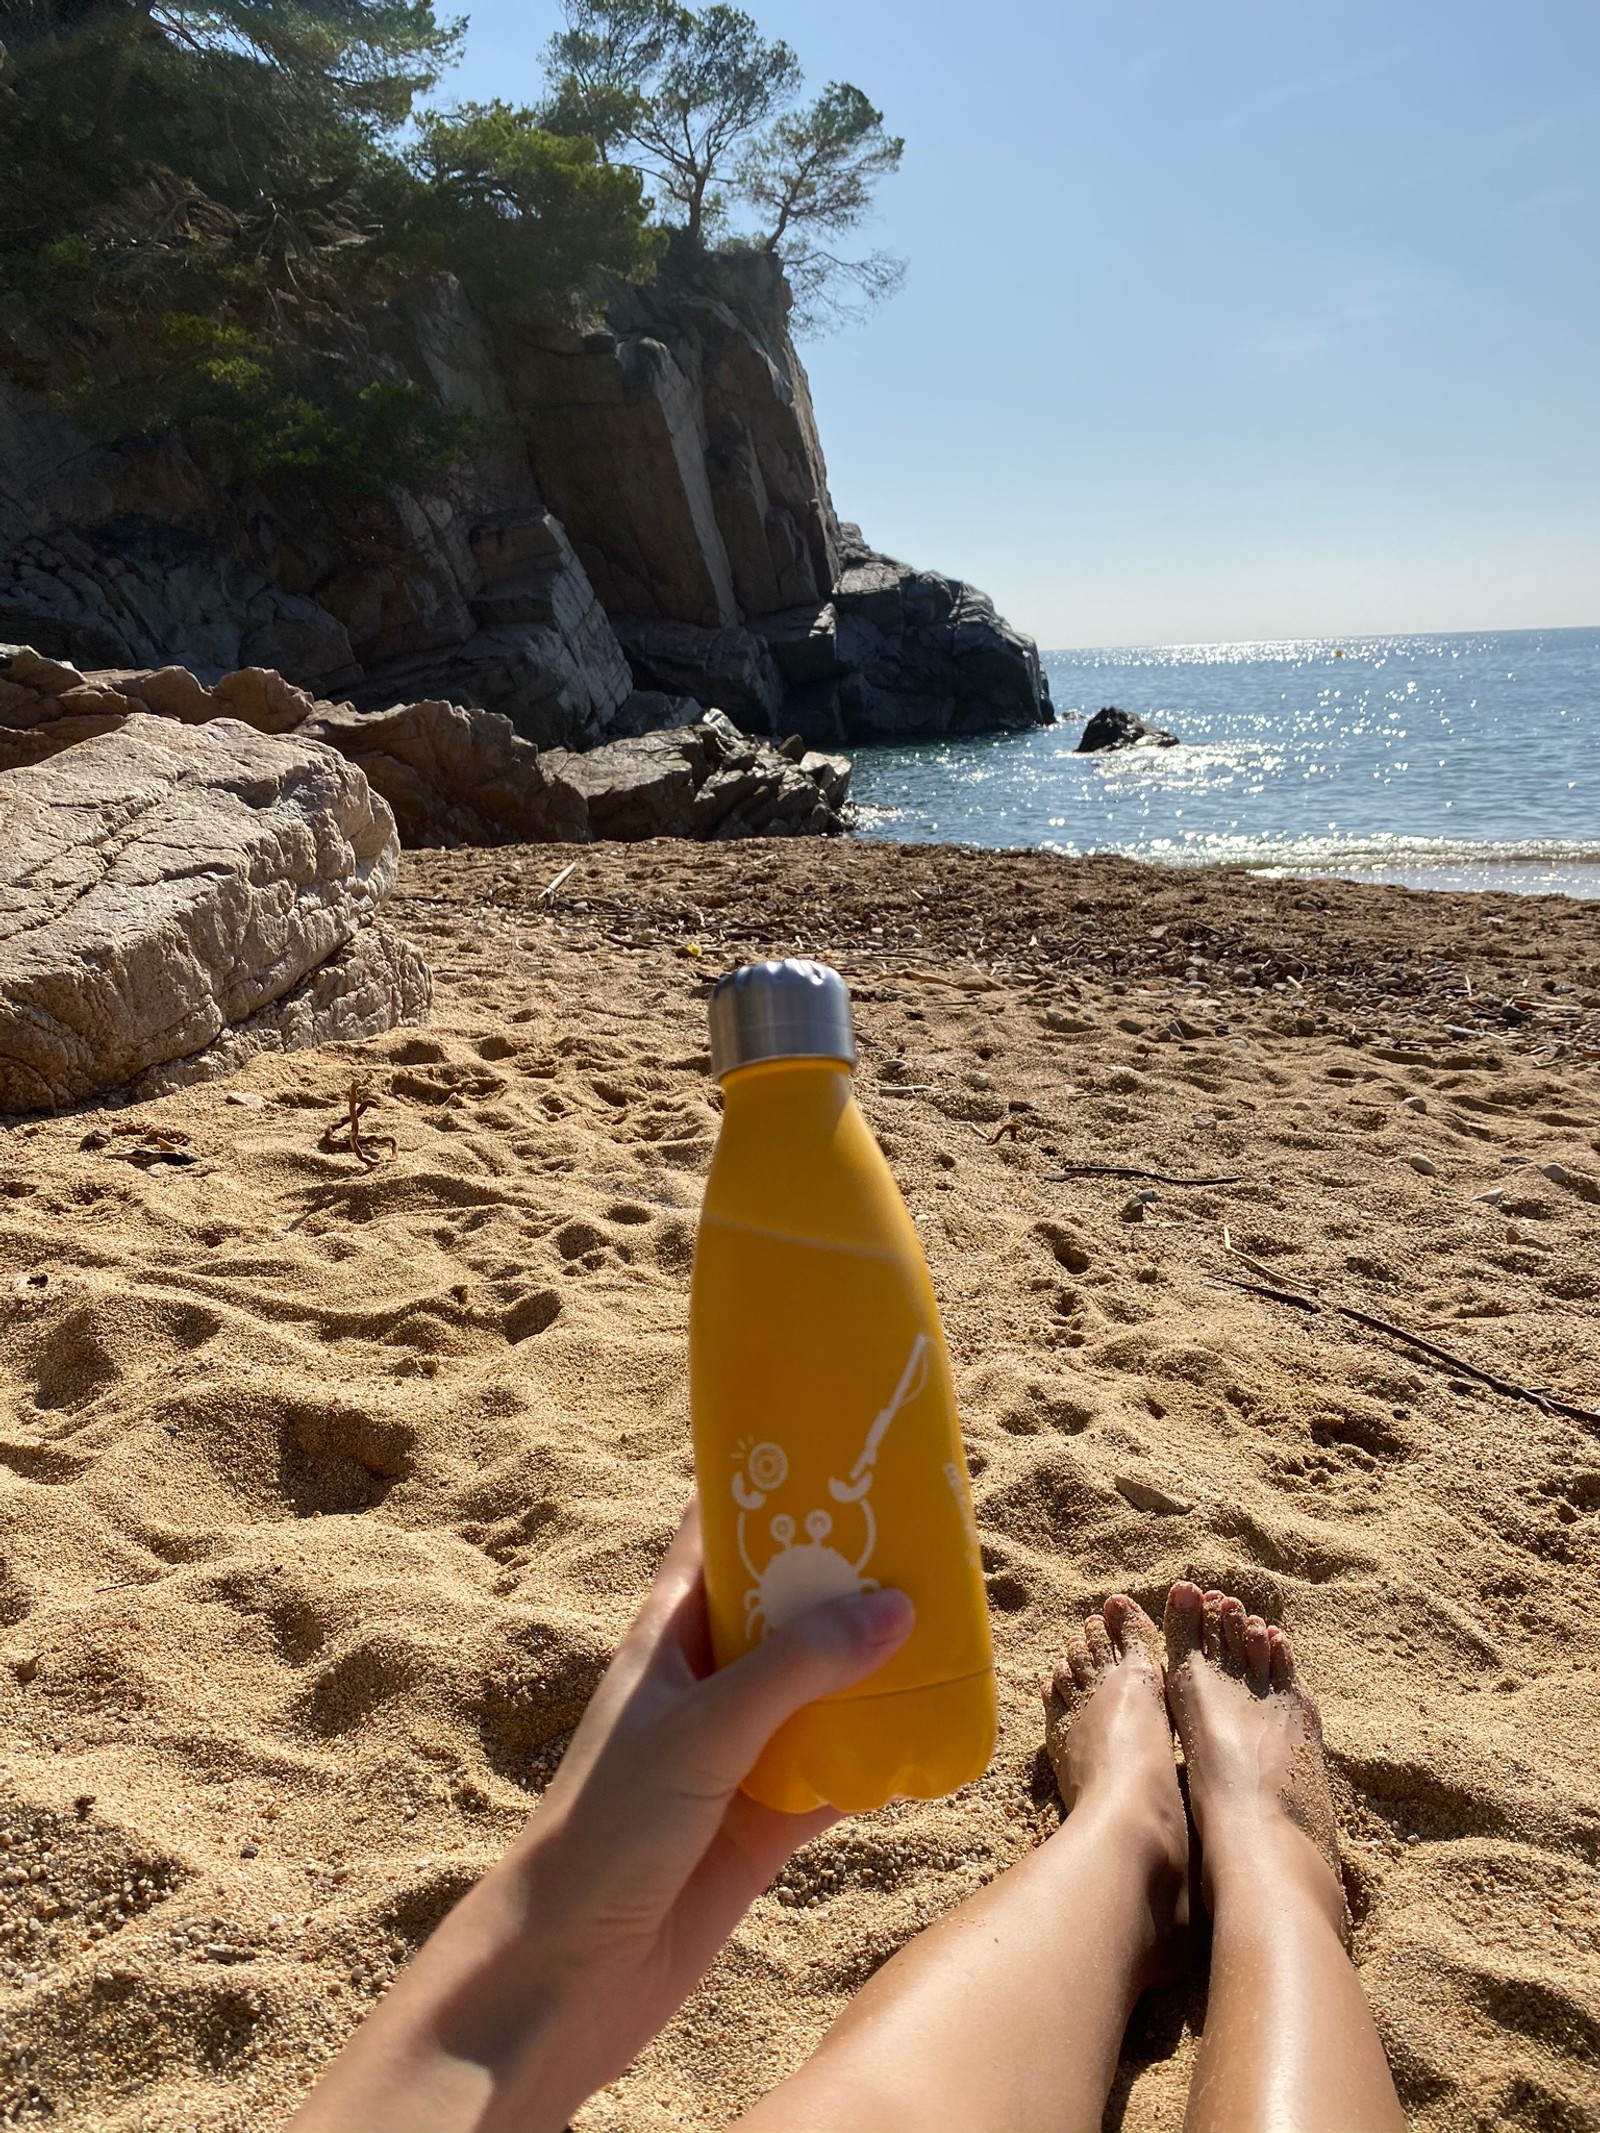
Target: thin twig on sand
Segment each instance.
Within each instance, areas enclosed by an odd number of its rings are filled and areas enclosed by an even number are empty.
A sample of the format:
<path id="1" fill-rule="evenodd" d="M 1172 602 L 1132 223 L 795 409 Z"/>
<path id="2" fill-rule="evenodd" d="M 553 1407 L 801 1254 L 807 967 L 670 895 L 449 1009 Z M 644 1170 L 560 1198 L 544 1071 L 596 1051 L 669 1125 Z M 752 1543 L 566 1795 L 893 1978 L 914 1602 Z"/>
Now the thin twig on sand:
<path id="1" fill-rule="evenodd" d="M 1229 1274 L 1221 1277 L 1238 1289 L 1318 1315 L 1328 1312 L 1391 1338 L 1504 1396 L 1594 1428 L 1600 1428 L 1600 1413 L 1562 1400 L 1541 1389 L 1524 1386 L 1478 1366 L 1423 1335 L 1358 1308 L 1282 1286 L 1281 1278 L 1233 1245 L 1225 1227 L 1224 1248 L 1260 1279 L 1242 1282 Z"/>
<path id="2" fill-rule="evenodd" d="M 1217 1176 L 1178 1176 L 1138 1167 L 1096 1163 L 1070 1163 L 1057 1172 L 1045 1174 L 1042 1182 L 1061 1182 L 1076 1176 L 1103 1176 L 1151 1182 L 1173 1187 L 1205 1187 L 1229 1185 L 1245 1181 L 1241 1174 Z"/>

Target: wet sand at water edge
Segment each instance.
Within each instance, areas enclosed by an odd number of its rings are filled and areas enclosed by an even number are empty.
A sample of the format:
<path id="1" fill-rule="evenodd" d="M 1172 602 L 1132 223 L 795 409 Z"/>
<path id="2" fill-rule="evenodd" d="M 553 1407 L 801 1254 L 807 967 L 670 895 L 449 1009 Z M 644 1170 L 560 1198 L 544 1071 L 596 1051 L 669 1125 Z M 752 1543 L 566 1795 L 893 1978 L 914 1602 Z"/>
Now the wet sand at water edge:
<path id="1" fill-rule="evenodd" d="M 902 1805 L 839 1828 L 795 1860 L 666 2034 L 577 2120 L 582 2133 L 649 2133 L 726 2119 L 796 2061 L 879 1962 L 1056 1825 L 1035 1683 L 1084 1614 L 1119 1587 L 1156 1613 L 1175 1578 L 1223 1587 L 1289 1630 L 1326 1722 L 1356 1952 L 1406 2104 L 1424 2129 L 1600 2126 L 1600 1425 L 1558 1411 L 1600 1409 L 1600 905 L 1150 871 L 1125 862 L 839 843 L 587 848 L 553 897 L 562 850 L 411 854 L 391 914 L 436 966 L 433 1026 L 274 1060 L 160 1102 L 12 1127 L 0 1146 L 0 2121 L 147 2133 L 278 2126 L 330 2050 L 528 1811 L 672 1530 L 689 1488 L 684 1331 L 695 1212 L 717 1125 L 704 1036 L 708 978 L 743 956 L 804 951 L 836 961 L 857 993 L 862 1100 L 916 1214 L 947 1322 L 971 1456 L 999 1658 L 1003 1734 L 990 1774 L 950 1802 Z M 1109 2124 L 1177 2127 L 1204 1994 L 1195 1980 L 1148 1997 L 1133 2023 Z M 336 1129 L 355 1082 L 369 1095 L 370 1168 Z"/>

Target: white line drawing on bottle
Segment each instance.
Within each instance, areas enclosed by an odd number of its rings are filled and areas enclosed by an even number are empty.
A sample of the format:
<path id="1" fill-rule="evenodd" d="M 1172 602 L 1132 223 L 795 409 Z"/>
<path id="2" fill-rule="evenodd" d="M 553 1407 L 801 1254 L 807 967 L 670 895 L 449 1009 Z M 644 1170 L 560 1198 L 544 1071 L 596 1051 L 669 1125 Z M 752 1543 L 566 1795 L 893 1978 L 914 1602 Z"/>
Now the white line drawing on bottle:
<path id="1" fill-rule="evenodd" d="M 788 1458 L 782 1447 L 769 1439 L 750 1448 L 730 1487 L 738 1511 L 736 1545 L 753 1586 L 745 1593 L 746 1638 L 761 1637 L 818 1601 L 876 1589 L 877 1581 L 863 1575 L 876 1547 L 877 1528 L 869 1497 L 876 1461 L 890 1426 L 901 1409 L 924 1389 L 929 1374 L 930 1341 L 918 1332 L 892 1398 L 872 1421 L 861 1453 L 845 1480 L 830 1476 L 828 1490 L 835 1503 L 858 1506 L 864 1524 L 864 1545 L 853 1563 L 829 1543 L 835 1521 L 825 1508 L 812 1509 L 803 1520 L 807 1541 L 796 1543 L 796 1521 L 787 1512 L 773 1516 L 768 1529 L 776 1548 L 763 1569 L 757 1570 L 749 1552 L 747 1516 L 762 1509 L 788 1478 Z"/>

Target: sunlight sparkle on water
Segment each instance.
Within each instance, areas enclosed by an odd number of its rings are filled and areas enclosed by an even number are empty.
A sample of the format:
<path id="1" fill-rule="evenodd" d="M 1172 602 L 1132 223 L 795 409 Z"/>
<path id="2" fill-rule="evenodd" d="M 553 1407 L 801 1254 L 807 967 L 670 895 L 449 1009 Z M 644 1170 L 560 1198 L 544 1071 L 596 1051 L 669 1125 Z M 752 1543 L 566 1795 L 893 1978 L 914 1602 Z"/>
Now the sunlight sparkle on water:
<path id="1" fill-rule="evenodd" d="M 854 788 L 863 836 L 1041 847 L 1072 854 L 1111 850 L 1171 863 L 1235 863 L 1277 872 L 1334 871 L 1443 887 L 1496 885 L 1600 893 L 1600 630 L 1166 647 L 1046 655 L 1060 725 L 1028 733 L 858 750 Z M 1074 753 L 1085 716 L 1113 702 L 1179 734 L 1181 745 L 1083 757 Z"/>

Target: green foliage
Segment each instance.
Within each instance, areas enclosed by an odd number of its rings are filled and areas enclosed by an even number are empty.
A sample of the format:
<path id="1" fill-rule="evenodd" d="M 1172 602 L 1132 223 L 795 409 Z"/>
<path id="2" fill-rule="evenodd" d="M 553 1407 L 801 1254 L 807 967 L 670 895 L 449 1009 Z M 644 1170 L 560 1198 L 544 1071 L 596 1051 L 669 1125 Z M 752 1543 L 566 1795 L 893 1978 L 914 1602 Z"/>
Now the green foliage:
<path id="1" fill-rule="evenodd" d="M 377 147 L 409 117 L 415 97 L 432 86 L 458 47 L 460 28 L 438 23 L 430 0 L 221 0 L 221 4 L 191 5 L 182 0 L 13 0 L 8 8 L 0 117 L 0 227 L 8 250 L 38 245 L 65 231 L 88 227 L 126 191 L 161 170 L 248 223 L 267 248 L 318 235 L 317 222 L 351 200 Z"/>
<path id="2" fill-rule="evenodd" d="M 426 115 L 408 160 L 417 180 L 408 203 L 390 219 L 390 241 L 406 245 L 417 264 L 450 266 L 502 317 L 543 308 L 588 281 L 599 268 L 630 278 L 650 272 L 661 249 L 663 234 L 647 227 L 642 180 L 634 170 L 603 163 L 594 141 L 545 131 L 534 112 L 497 101 Z"/>
<path id="3" fill-rule="evenodd" d="M 803 76 L 789 45 L 764 39 L 750 15 L 720 3 L 697 11 L 674 0 L 565 0 L 566 26 L 546 50 L 546 73 L 553 93 L 544 124 L 592 140 L 602 158 L 627 161 L 655 187 L 657 208 L 695 244 L 757 219 L 753 240 L 783 258 L 805 315 L 814 322 L 840 317 L 900 286 L 905 267 L 882 252 L 852 260 L 833 249 L 830 240 L 859 227 L 869 214 L 876 183 L 899 168 L 904 143 L 884 132 L 882 115 L 854 85 L 833 82 L 805 109 L 794 109 Z"/>
<path id="4" fill-rule="evenodd" d="M 850 259 L 831 250 L 822 239 L 859 228 L 871 211 L 876 183 L 899 168 L 905 142 L 884 132 L 882 115 L 853 84 L 830 83 L 810 107 L 783 115 L 766 133 L 747 144 L 737 170 L 740 190 L 763 220 L 765 248 L 781 254 L 802 309 L 839 315 L 891 293 L 904 281 L 904 263 L 881 252 Z"/>
<path id="5" fill-rule="evenodd" d="M 571 309 L 582 305 L 600 267 L 629 275 L 650 272 L 655 248 L 637 175 L 605 164 L 591 141 L 543 132 L 530 114 L 495 105 L 424 117 L 413 148 L 402 153 L 401 129 L 454 53 L 461 33 L 419 0 L 7 0 L 0 60 L 0 274 L 54 351 L 47 367 L 55 399 L 104 440 L 178 435 L 223 479 L 251 480 L 266 491 L 359 506 L 389 482 L 433 483 L 465 440 L 466 427 L 377 353 L 368 326 L 381 302 L 418 271 L 449 267 L 491 301 Z"/>
<path id="6" fill-rule="evenodd" d="M 465 426 L 416 385 L 394 376 L 363 377 L 359 365 L 339 362 L 332 351 L 176 310 L 143 321 L 146 362 L 107 395 L 103 386 L 83 378 L 63 396 L 81 415 L 83 395 L 93 392 L 119 435 L 132 438 L 179 434 L 225 480 L 249 480 L 283 503 L 312 494 L 341 506 L 358 507 L 375 500 L 390 481 L 426 482 L 446 468 L 465 439 Z"/>

